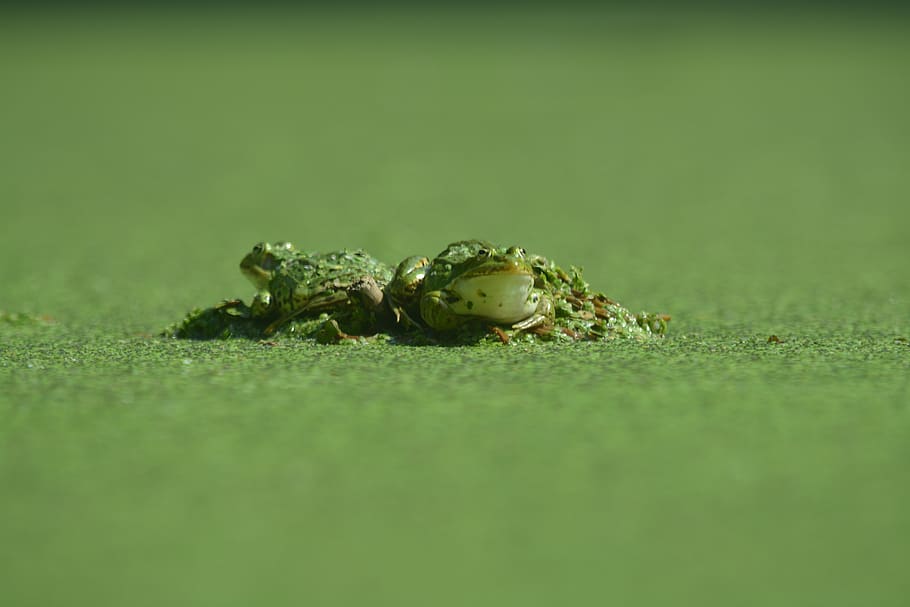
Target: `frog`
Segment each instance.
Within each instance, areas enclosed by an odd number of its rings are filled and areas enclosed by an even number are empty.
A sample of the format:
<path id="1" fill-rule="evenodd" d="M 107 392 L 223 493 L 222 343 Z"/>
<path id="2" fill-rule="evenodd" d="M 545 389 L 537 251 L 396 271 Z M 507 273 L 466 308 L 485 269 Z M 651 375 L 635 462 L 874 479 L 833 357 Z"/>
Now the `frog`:
<path id="1" fill-rule="evenodd" d="M 272 244 L 263 242 L 257 244 L 241 261 L 240 270 L 258 290 L 249 308 L 250 317 L 269 321 L 263 335 L 270 335 L 293 318 L 300 316 L 317 316 L 324 313 L 334 313 L 345 318 L 355 318 L 361 321 L 377 313 L 381 308 L 383 297 L 382 289 L 390 281 L 392 273 L 390 268 L 361 249 L 350 250 L 346 249 L 325 253 L 299 251 L 291 243 L 283 242 Z"/>
<path id="2" fill-rule="evenodd" d="M 391 304 L 409 317 L 419 310 L 420 320 L 435 331 L 452 331 L 472 322 L 486 322 L 495 325 L 509 326 L 517 331 L 525 331 L 546 325 L 552 321 L 553 307 L 547 291 L 536 286 L 534 272 L 524 249 L 517 246 L 498 248 L 489 242 L 480 240 L 465 240 L 452 243 L 431 261 L 418 257 L 406 258 L 396 269 L 395 275 L 387 290 Z"/>

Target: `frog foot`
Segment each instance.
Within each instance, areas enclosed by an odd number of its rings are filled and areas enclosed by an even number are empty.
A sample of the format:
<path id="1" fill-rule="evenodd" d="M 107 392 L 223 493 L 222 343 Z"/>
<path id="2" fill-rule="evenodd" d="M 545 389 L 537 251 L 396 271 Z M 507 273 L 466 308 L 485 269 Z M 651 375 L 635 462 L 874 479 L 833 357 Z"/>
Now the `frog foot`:
<path id="1" fill-rule="evenodd" d="M 339 342 L 344 339 L 356 339 L 356 336 L 352 336 L 342 331 L 337 321 L 333 319 L 329 319 L 323 324 L 316 335 L 316 342 L 322 344 L 334 344 Z"/>
<path id="2" fill-rule="evenodd" d="M 271 294 L 267 291 L 263 291 L 256 294 L 252 300 L 248 310 L 253 318 L 261 318 L 268 315 L 271 309 Z"/>
<path id="3" fill-rule="evenodd" d="M 551 299 L 547 294 L 540 292 L 536 292 L 531 295 L 538 298 L 537 307 L 532 315 L 525 319 L 512 325 L 512 328 L 517 331 L 528 331 L 532 329 L 540 329 L 553 324 L 555 313 L 555 309 Z"/>
<path id="4" fill-rule="evenodd" d="M 451 304 L 459 301 L 460 297 L 453 293 L 442 291 L 433 291 L 423 295 L 420 302 L 420 312 L 423 319 L 429 326 L 439 331 L 448 331 L 456 329 L 468 321 L 470 317 L 461 315 L 452 309 Z"/>
<path id="5" fill-rule="evenodd" d="M 391 312 L 394 316 L 395 324 L 402 324 L 407 328 L 424 329 L 423 325 L 416 320 L 404 307 L 391 305 Z"/>
<path id="6" fill-rule="evenodd" d="M 250 307 L 245 304 L 241 299 L 234 299 L 230 300 L 224 300 L 213 309 L 231 316 L 235 316 L 248 319 L 253 315 Z"/>
<path id="7" fill-rule="evenodd" d="M 340 326 L 337 320 L 333 319 L 328 319 L 322 325 L 316 334 L 315 338 L 317 343 L 327 345 L 358 343 L 370 343 L 376 340 L 374 335 L 362 335 L 346 333 Z"/>

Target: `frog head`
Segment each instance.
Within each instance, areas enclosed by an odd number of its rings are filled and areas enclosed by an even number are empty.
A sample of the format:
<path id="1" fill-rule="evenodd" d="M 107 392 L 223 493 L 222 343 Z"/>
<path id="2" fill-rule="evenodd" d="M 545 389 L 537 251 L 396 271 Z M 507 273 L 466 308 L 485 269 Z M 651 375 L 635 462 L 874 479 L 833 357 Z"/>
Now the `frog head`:
<path id="1" fill-rule="evenodd" d="M 420 326 L 414 319 L 419 317 L 419 294 L 430 262 L 427 257 L 419 256 L 411 256 L 402 261 L 397 267 L 393 276 L 386 289 L 386 294 L 396 321 L 416 326 Z"/>
<path id="2" fill-rule="evenodd" d="M 488 321 L 497 324 L 511 324 L 534 317 L 541 300 L 541 293 L 534 288 L 534 271 L 523 248 L 514 246 L 507 249 L 498 249 L 486 241 L 471 240 L 454 243 L 433 260 L 426 275 L 420 302 L 421 317 L 430 326 L 438 330 L 454 329 L 471 319 Z"/>
<path id="3" fill-rule="evenodd" d="M 242 260 L 240 264 L 241 271 L 252 283 L 258 289 L 265 289 L 273 276 L 273 272 L 285 262 L 293 258 L 297 252 L 290 242 L 280 242 L 273 244 L 261 242 L 256 244 L 253 248 Z"/>

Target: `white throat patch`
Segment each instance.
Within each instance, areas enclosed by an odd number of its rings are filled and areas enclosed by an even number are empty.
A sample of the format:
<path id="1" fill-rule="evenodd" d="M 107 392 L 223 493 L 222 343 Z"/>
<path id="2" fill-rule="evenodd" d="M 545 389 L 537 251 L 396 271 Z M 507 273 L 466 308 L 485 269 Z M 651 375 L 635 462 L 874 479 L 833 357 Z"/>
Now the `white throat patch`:
<path id="1" fill-rule="evenodd" d="M 537 306 L 536 298 L 529 297 L 533 282 L 533 276 L 521 274 L 495 274 L 487 276 L 480 276 L 463 279 L 456 279 L 451 289 L 462 298 L 451 306 L 457 314 L 470 315 L 485 318 L 498 323 L 512 323 L 529 317 L 535 310 Z"/>

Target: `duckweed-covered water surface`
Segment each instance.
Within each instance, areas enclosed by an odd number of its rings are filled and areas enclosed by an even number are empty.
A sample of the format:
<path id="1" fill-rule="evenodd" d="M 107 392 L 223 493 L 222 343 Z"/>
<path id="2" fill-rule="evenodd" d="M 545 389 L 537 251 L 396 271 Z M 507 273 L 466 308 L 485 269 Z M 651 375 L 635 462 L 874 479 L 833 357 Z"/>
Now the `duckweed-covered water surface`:
<path id="1" fill-rule="evenodd" d="M 0 603 L 13 605 L 498 604 L 902 605 L 910 592 L 904 573 L 910 510 L 910 285 L 906 282 L 910 83 L 903 76 L 910 52 L 905 20 L 839 15 L 655 14 L 611 12 L 315 14 L 247 15 L 14 15 L 0 24 L 0 149 L 3 222 L 0 301 Z M 392 281 L 399 261 L 411 259 L 381 313 L 446 328 L 469 309 L 491 315 L 510 340 L 480 325 L 480 339 L 444 339 L 447 329 L 378 330 L 379 339 L 299 339 L 287 331 L 317 335 L 331 319 L 345 336 L 370 316 L 293 317 L 266 336 L 261 331 L 290 312 L 238 265 L 256 241 L 291 242 L 304 251 L 366 251 L 382 264 L 376 282 Z M 425 320 L 408 282 L 450 242 L 487 238 L 507 257 L 539 255 L 558 263 L 564 319 L 597 325 L 598 292 L 631 310 L 673 316 L 664 336 L 635 339 L 535 339 L 537 324 L 513 333 L 513 324 L 547 314 L 521 271 L 488 294 L 490 272 L 465 273 L 479 298 L 438 302 L 467 293 L 445 269 L 433 275 Z M 215 323 L 236 320 L 240 339 L 176 339 L 160 333 L 198 306 L 211 311 L 225 298 L 239 298 Z M 316 301 L 319 306 L 368 301 L 347 299 L 356 277 L 344 275 Z M 528 289 L 517 309 L 489 312 L 501 292 Z M 277 296 L 294 298 L 305 274 L 283 275 Z"/>

